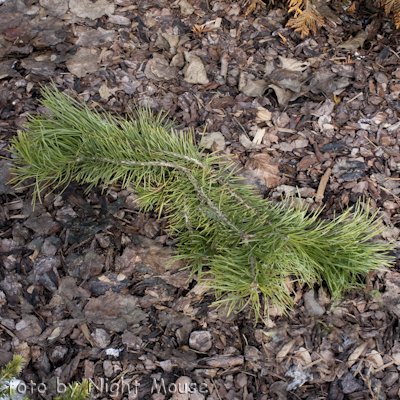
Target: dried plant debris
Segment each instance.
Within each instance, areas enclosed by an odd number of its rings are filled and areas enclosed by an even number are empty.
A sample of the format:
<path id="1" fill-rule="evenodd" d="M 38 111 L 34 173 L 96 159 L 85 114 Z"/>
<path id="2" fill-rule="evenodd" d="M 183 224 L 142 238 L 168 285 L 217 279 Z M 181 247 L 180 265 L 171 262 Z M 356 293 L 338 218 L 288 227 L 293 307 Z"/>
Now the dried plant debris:
<path id="1" fill-rule="evenodd" d="M 327 26 L 306 38 L 285 25 L 290 17 L 283 8 L 257 6 L 256 13 L 245 14 L 248 6 L 240 2 L 99 0 L 95 1 L 2 0 L 0 6 L 0 155 L 5 158 L 0 161 L 0 362 L 2 368 L 17 352 L 27 360 L 20 379 L 46 384 L 46 393 L 35 392 L 27 397 L 49 400 L 56 397 L 57 378 L 65 383 L 90 378 L 104 391 L 93 390 L 92 398 L 155 399 L 165 398 L 222 399 L 398 399 L 400 387 L 399 305 L 400 229 L 399 83 L 398 33 L 387 18 L 376 17 L 362 5 L 356 10 L 359 20 L 330 3 L 320 2 L 316 5 Z M 49 112 L 38 104 L 41 86 L 53 81 L 61 91 L 72 89 L 92 108 L 98 105 L 114 115 L 129 113 L 138 103 L 167 112 L 182 130 L 194 129 L 197 141 L 216 135 L 205 151 L 232 155 L 245 180 L 275 202 L 292 201 L 311 208 L 323 205 L 322 217 L 330 219 L 355 202 L 369 200 L 372 210 L 379 210 L 385 229 L 381 237 L 394 243 L 395 269 L 370 273 L 365 291 L 351 291 L 341 302 L 333 303 L 324 286 L 315 285 L 312 291 L 286 279 L 296 305 L 288 318 L 271 306 L 269 318 L 254 327 L 246 309 L 239 313 L 209 307 L 214 300 L 182 264 L 169 266 L 175 243 L 166 232 L 166 221 L 151 213 L 138 214 L 138 198 L 132 187 L 122 190 L 119 185 L 84 193 L 84 187 L 70 185 L 61 197 L 49 194 L 33 210 L 27 182 L 18 187 L 9 186 L 10 143 L 17 130 L 21 130 L 31 114 Z M 131 379 L 131 394 L 109 393 L 104 383 L 117 382 Z M 196 393 L 182 394 L 169 392 L 178 384 L 196 388 Z M 323 176 L 328 176 L 323 194 L 317 191 Z"/>
<path id="2" fill-rule="evenodd" d="M 267 88 L 273 89 L 277 97 L 278 103 L 282 106 L 287 106 L 289 102 L 294 101 L 300 97 L 305 95 L 309 92 L 316 94 L 322 93 L 326 95 L 334 94 L 339 95 L 349 84 L 349 80 L 345 77 L 340 77 L 335 73 L 328 69 L 320 68 L 314 71 L 310 67 L 309 63 L 293 59 L 285 58 L 280 56 L 278 63 L 269 61 L 265 65 L 265 78 L 251 80 L 243 76 L 241 86 L 238 87 L 242 92 L 249 96 L 255 97 L 262 96 Z"/>

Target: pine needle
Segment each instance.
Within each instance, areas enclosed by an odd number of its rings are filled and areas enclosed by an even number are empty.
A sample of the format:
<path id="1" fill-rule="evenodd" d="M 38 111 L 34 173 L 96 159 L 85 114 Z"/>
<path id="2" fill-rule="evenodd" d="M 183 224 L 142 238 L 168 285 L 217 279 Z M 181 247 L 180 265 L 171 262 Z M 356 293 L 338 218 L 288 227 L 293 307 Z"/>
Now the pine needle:
<path id="1" fill-rule="evenodd" d="M 66 393 L 61 396 L 56 397 L 55 400 L 86 400 L 90 399 L 90 394 L 91 386 L 88 380 L 87 379 L 83 379 L 81 383 L 74 382 L 67 387 Z"/>
<path id="2" fill-rule="evenodd" d="M 14 355 L 12 360 L 0 371 L 0 398 L 4 398 L 8 395 L 12 394 L 10 387 L 10 381 L 18 376 L 22 370 L 24 366 L 24 360 L 22 356 L 18 355 Z"/>
<path id="3" fill-rule="evenodd" d="M 392 245 L 372 239 L 385 228 L 375 213 L 368 217 L 369 210 L 363 211 L 360 204 L 331 221 L 323 221 L 318 213 L 308 214 L 305 210 L 295 209 L 263 199 L 250 187 L 239 183 L 228 158 L 209 154 L 203 156 L 197 147 L 192 133 L 175 132 L 160 114 L 155 116 L 145 109 L 137 109 L 135 116 L 127 119 L 91 110 L 83 103 L 75 100 L 70 96 L 48 88 L 44 90 L 42 105 L 51 111 L 52 115 L 30 116 L 24 132 L 19 132 L 13 143 L 15 185 L 34 177 L 34 190 L 37 197 L 45 190 L 63 189 L 72 180 L 88 185 L 88 190 L 100 184 L 107 186 L 120 182 L 123 188 L 132 185 L 141 199 L 141 212 L 152 211 L 168 216 L 170 234 L 176 239 L 178 250 L 177 259 L 184 259 L 198 277 L 217 297 L 217 305 L 228 304 L 230 311 L 248 306 L 261 318 L 272 305 L 284 311 L 293 306 L 293 295 L 287 285 L 287 280 L 303 282 L 309 285 L 325 281 L 334 299 L 341 296 L 344 290 L 360 286 L 363 278 L 372 270 L 391 265 L 390 252 Z"/>
<path id="4" fill-rule="evenodd" d="M 25 365 L 25 361 L 23 357 L 19 355 L 14 355 L 12 360 L 0 371 L 0 399 L 9 398 L 13 395 L 13 391 L 10 387 L 10 382 L 18 376 L 21 372 Z M 84 379 L 81 383 L 74 382 L 68 386 L 65 392 L 62 396 L 56 397 L 55 400 L 88 400 L 90 397 L 90 392 L 91 386 L 88 380 Z M 27 397 L 25 400 L 29 400 Z"/>

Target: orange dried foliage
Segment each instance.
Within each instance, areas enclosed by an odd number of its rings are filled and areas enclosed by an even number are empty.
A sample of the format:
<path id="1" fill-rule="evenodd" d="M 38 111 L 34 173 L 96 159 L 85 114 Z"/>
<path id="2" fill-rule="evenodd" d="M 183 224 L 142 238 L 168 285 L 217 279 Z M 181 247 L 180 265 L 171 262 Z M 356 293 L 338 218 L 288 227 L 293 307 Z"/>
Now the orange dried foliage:
<path id="1" fill-rule="evenodd" d="M 316 34 L 318 28 L 325 26 L 327 20 L 329 23 L 329 16 L 324 13 L 321 7 L 324 0 L 288 0 L 288 11 L 294 13 L 294 16 L 288 21 L 287 26 L 293 28 L 297 31 L 300 32 L 302 37 L 309 35 L 311 33 Z M 375 5 L 383 8 L 386 15 L 392 14 L 396 28 L 400 28 L 400 0 L 372 0 Z M 255 10 L 258 4 L 265 6 L 262 0 L 245 0 L 245 4 L 250 4 L 246 11 L 246 15 Z M 353 0 L 347 10 L 347 13 L 354 13 L 357 6 L 361 2 Z"/>
<path id="2" fill-rule="evenodd" d="M 320 14 L 312 0 L 289 0 L 289 12 L 294 12 L 294 17 L 288 21 L 287 26 L 294 28 L 296 31 L 300 32 L 302 37 L 307 35 L 311 32 L 316 34 L 317 29 L 325 25 L 323 16 Z"/>
<path id="3" fill-rule="evenodd" d="M 257 5 L 259 5 L 264 8 L 265 8 L 265 3 L 261 0 L 245 0 L 244 4 L 246 5 L 249 4 L 249 5 L 245 13 L 245 15 L 247 15 L 252 12 L 256 9 Z M 272 2 L 273 4 L 273 1 Z"/>
<path id="4" fill-rule="evenodd" d="M 377 0 L 379 1 L 379 5 L 384 8 L 386 15 L 393 14 L 394 21 L 396 28 L 400 28 L 400 0 Z"/>
<path id="5" fill-rule="evenodd" d="M 199 25 L 195 24 L 192 29 L 193 34 L 195 34 L 197 36 L 201 37 L 203 33 L 208 32 L 206 31 L 210 31 L 214 28 L 212 27 L 207 27 L 203 25 Z"/>
<path id="6" fill-rule="evenodd" d="M 352 13 L 356 11 L 356 8 L 358 3 L 355 1 L 354 0 L 348 9 L 347 8 L 347 13 L 351 14 Z"/>

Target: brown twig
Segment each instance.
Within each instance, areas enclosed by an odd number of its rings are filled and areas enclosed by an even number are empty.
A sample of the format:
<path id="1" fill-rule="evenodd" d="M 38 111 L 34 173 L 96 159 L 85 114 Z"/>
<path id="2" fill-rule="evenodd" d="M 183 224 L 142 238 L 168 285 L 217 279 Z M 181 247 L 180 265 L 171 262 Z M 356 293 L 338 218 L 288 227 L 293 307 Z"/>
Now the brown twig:
<path id="1" fill-rule="evenodd" d="M 322 177 L 318 188 L 315 200 L 318 203 L 322 203 L 322 200 L 324 196 L 325 189 L 329 179 L 332 169 L 330 168 L 328 168 L 325 173 Z"/>
<path id="2" fill-rule="evenodd" d="M 319 148 L 316 142 L 314 142 L 313 145 L 314 151 L 317 158 L 320 163 L 324 162 L 324 157 Z"/>

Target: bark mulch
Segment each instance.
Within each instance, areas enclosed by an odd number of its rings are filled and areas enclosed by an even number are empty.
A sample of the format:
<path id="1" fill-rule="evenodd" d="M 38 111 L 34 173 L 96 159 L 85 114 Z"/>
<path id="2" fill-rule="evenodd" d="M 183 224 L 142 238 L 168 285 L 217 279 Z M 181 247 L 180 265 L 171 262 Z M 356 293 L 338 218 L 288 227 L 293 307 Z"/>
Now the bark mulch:
<path id="1" fill-rule="evenodd" d="M 136 105 L 167 111 L 181 129 L 194 129 L 200 142 L 211 150 L 234 155 L 244 177 L 265 195 L 279 202 L 299 191 L 297 202 L 314 209 L 323 203 L 326 219 L 360 199 L 379 211 L 386 228 L 381 237 L 397 244 L 397 264 L 389 271 L 377 271 L 368 278 L 365 289 L 349 293 L 339 302 L 332 302 L 325 287 L 293 287 L 298 305 L 286 317 L 274 308 L 265 322 L 256 324 L 246 311 L 230 313 L 210 306 L 213 300 L 179 263 L 166 267 L 173 253 L 174 240 L 165 232 L 166 222 L 149 213 L 140 215 L 134 190 L 96 188 L 85 196 L 83 187 L 71 184 L 60 198 L 51 193 L 33 209 L 30 190 L 9 187 L 9 160 L 0 160 L 0 364 L 6 364 L 15 352 L 23 355 L 28 363 L 22 374 L 31 398 L 54 399 L 59 385 L 88 378 L 96 384 L 92 396 L 97 399 L 253 400 L 284 399 L 399 399 L 400 341 L 400 241 L 400 120 L 400 36 L 388 20 L 361 7 L 355 15 L 347 14 L 340 4 L 330 4 L 330 22 L 318 34 L 303 38 L 285 26 L 290 15 L 276 4 L 245 15 L 246 6 L 238 2 L 205 0 L 113 0 L 3 0 L 0 9 L 0 156 L 10 158 L 10 141 L 31 114 L 47 112 L 38 104 L 41 86 L 53 82 L 62 92 L 72 88 L 90 106 L 98 103 L 109 112 L 124 114 Z"/>

